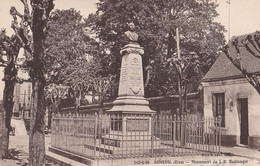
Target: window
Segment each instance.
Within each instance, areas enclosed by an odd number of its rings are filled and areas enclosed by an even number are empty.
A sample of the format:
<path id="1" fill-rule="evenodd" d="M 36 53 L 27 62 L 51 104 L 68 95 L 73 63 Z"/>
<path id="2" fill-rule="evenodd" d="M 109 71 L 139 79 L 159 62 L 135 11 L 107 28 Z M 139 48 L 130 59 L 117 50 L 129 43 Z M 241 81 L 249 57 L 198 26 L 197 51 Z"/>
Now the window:
<path id="1" fill-rule="evenodd" d="M 216 117 L 221 117 L 221 127 L 225 127 L 225 97 L 224 93 L 214 93 L 212 96 L 212 102 L 213 116 Z"/>

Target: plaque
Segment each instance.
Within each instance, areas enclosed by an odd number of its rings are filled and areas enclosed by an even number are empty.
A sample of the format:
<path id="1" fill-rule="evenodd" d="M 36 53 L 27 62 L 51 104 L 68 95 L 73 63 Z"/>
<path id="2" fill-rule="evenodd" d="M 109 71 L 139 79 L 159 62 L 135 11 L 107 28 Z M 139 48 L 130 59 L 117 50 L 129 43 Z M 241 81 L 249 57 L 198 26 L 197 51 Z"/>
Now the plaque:
<path id="1" fill-rule="evenodd" d="M 126 130 L 129 131 L 149 131 L 149 119 L 127 119 L 126 124 Z"/>

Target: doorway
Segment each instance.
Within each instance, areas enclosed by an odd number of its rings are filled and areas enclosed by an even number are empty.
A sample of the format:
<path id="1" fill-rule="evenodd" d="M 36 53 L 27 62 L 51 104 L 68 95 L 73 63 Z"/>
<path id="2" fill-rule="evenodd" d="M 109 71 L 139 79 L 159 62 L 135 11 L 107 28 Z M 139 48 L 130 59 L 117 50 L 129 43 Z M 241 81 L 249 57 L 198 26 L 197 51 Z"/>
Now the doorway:
<path id="1" fill-rule="evenodd" d="M 238 112 L 240 123 L 240 144 L 247 145 L 248 145 L 248 138 L 249 134 L 248 123 L 248 98 L 241 98 L 239 99 L 238 100 Z"/>

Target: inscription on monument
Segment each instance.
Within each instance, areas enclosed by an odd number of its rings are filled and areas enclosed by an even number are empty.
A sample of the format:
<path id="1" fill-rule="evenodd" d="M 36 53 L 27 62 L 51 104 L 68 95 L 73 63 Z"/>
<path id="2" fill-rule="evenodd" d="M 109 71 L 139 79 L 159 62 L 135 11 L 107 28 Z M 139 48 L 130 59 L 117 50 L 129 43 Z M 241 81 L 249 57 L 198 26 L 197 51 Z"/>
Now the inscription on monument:
<path id="1" fill-rule="evenodd" d="M 149 131 L 149 119 L 127 119 L 126 126 L 126 130 L 129 131 Z"/>
<path id="2" fill-rule="evenodd" d="M 130 66 L 130 80 L 131 90 L 132 90 L 134 94 L 138 94 L 141 90 L 141 85 L 143 84 L 142 81 L 142 77 L 140 60 L 136 58 L 135 58 L 131 61 Z"/>
<path id="3" fill-rule="evenodd" d="M 127 81 L 127 65 L 128 64 L 124 63 L 122 65 L 120 78 L 120 82 L 124 82 Z"/>

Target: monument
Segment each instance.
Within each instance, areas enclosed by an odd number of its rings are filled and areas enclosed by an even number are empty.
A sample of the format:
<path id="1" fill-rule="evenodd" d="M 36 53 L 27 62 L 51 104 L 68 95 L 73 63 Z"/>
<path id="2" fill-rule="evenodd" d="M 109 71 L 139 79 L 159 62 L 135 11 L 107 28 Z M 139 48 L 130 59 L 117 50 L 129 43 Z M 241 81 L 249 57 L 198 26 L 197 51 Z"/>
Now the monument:
<path id="1" fill-rule="evenodd" d="M 120 53 L 122 56 L 121 68 L 119 84 L 118 98 L 113 102 L 114 105 L 112 109 L 107 112 L 120 113 L 118 112 L 125 114 L 129 113 L 134 114 L 151 114 L 156 113 L 148 107 L 149 103 L 144 97 L 143 69 L 142 64 L 142 59 L 141 55 L 143 55 L 144 51 L 142 47 L 137 43 L 138 37 L 137 33 L 134 30 L 134 24 L 130 22 L 129 27 L 129 31 L 125 32 L 126 40 L 129 42 L 121 49 Z"/>
<path id="2" fill-rule="evenodd" d="M 156 139 L 153 135 L 151 126 L 152 120 L 152 115 L 156 113 L 149 108 L 149 103 L 144 97 L 143 69 L 142 64 L 142 56 L 144 52 L 143 48 L 137 43 L 138 39 L 138 34 L 134 30 L 135 27 L 133 23 L 129 24 L 129 30 L 124 33 L 127 43 L 121 50 L 120 53 L 122 55 L 122 59 L 120 76 L 118 96 L 113 103 L 113 108 L 106 112 L 112 115 L 118 114 L 121 119 L 116 119 L 111 116 L 111 127 L 109 136 L 104 136 L 102 139 L 102 143 L 107 145 L 114 146 L 119 148 L 126 147 L 130 149 L 134 147 L 130 145 L 136 146 L 134 148 L 141 146 L 144 151 L 151 149 L 151 141 L 154 147 L 159 144 L 159 139 Z M 131 150 L 131 153 L 134 153 L 133 150 Z M 117 151 L 121 153 L 120 149 Z M 143 148 L 144 146 L 147 148 Z"/>

